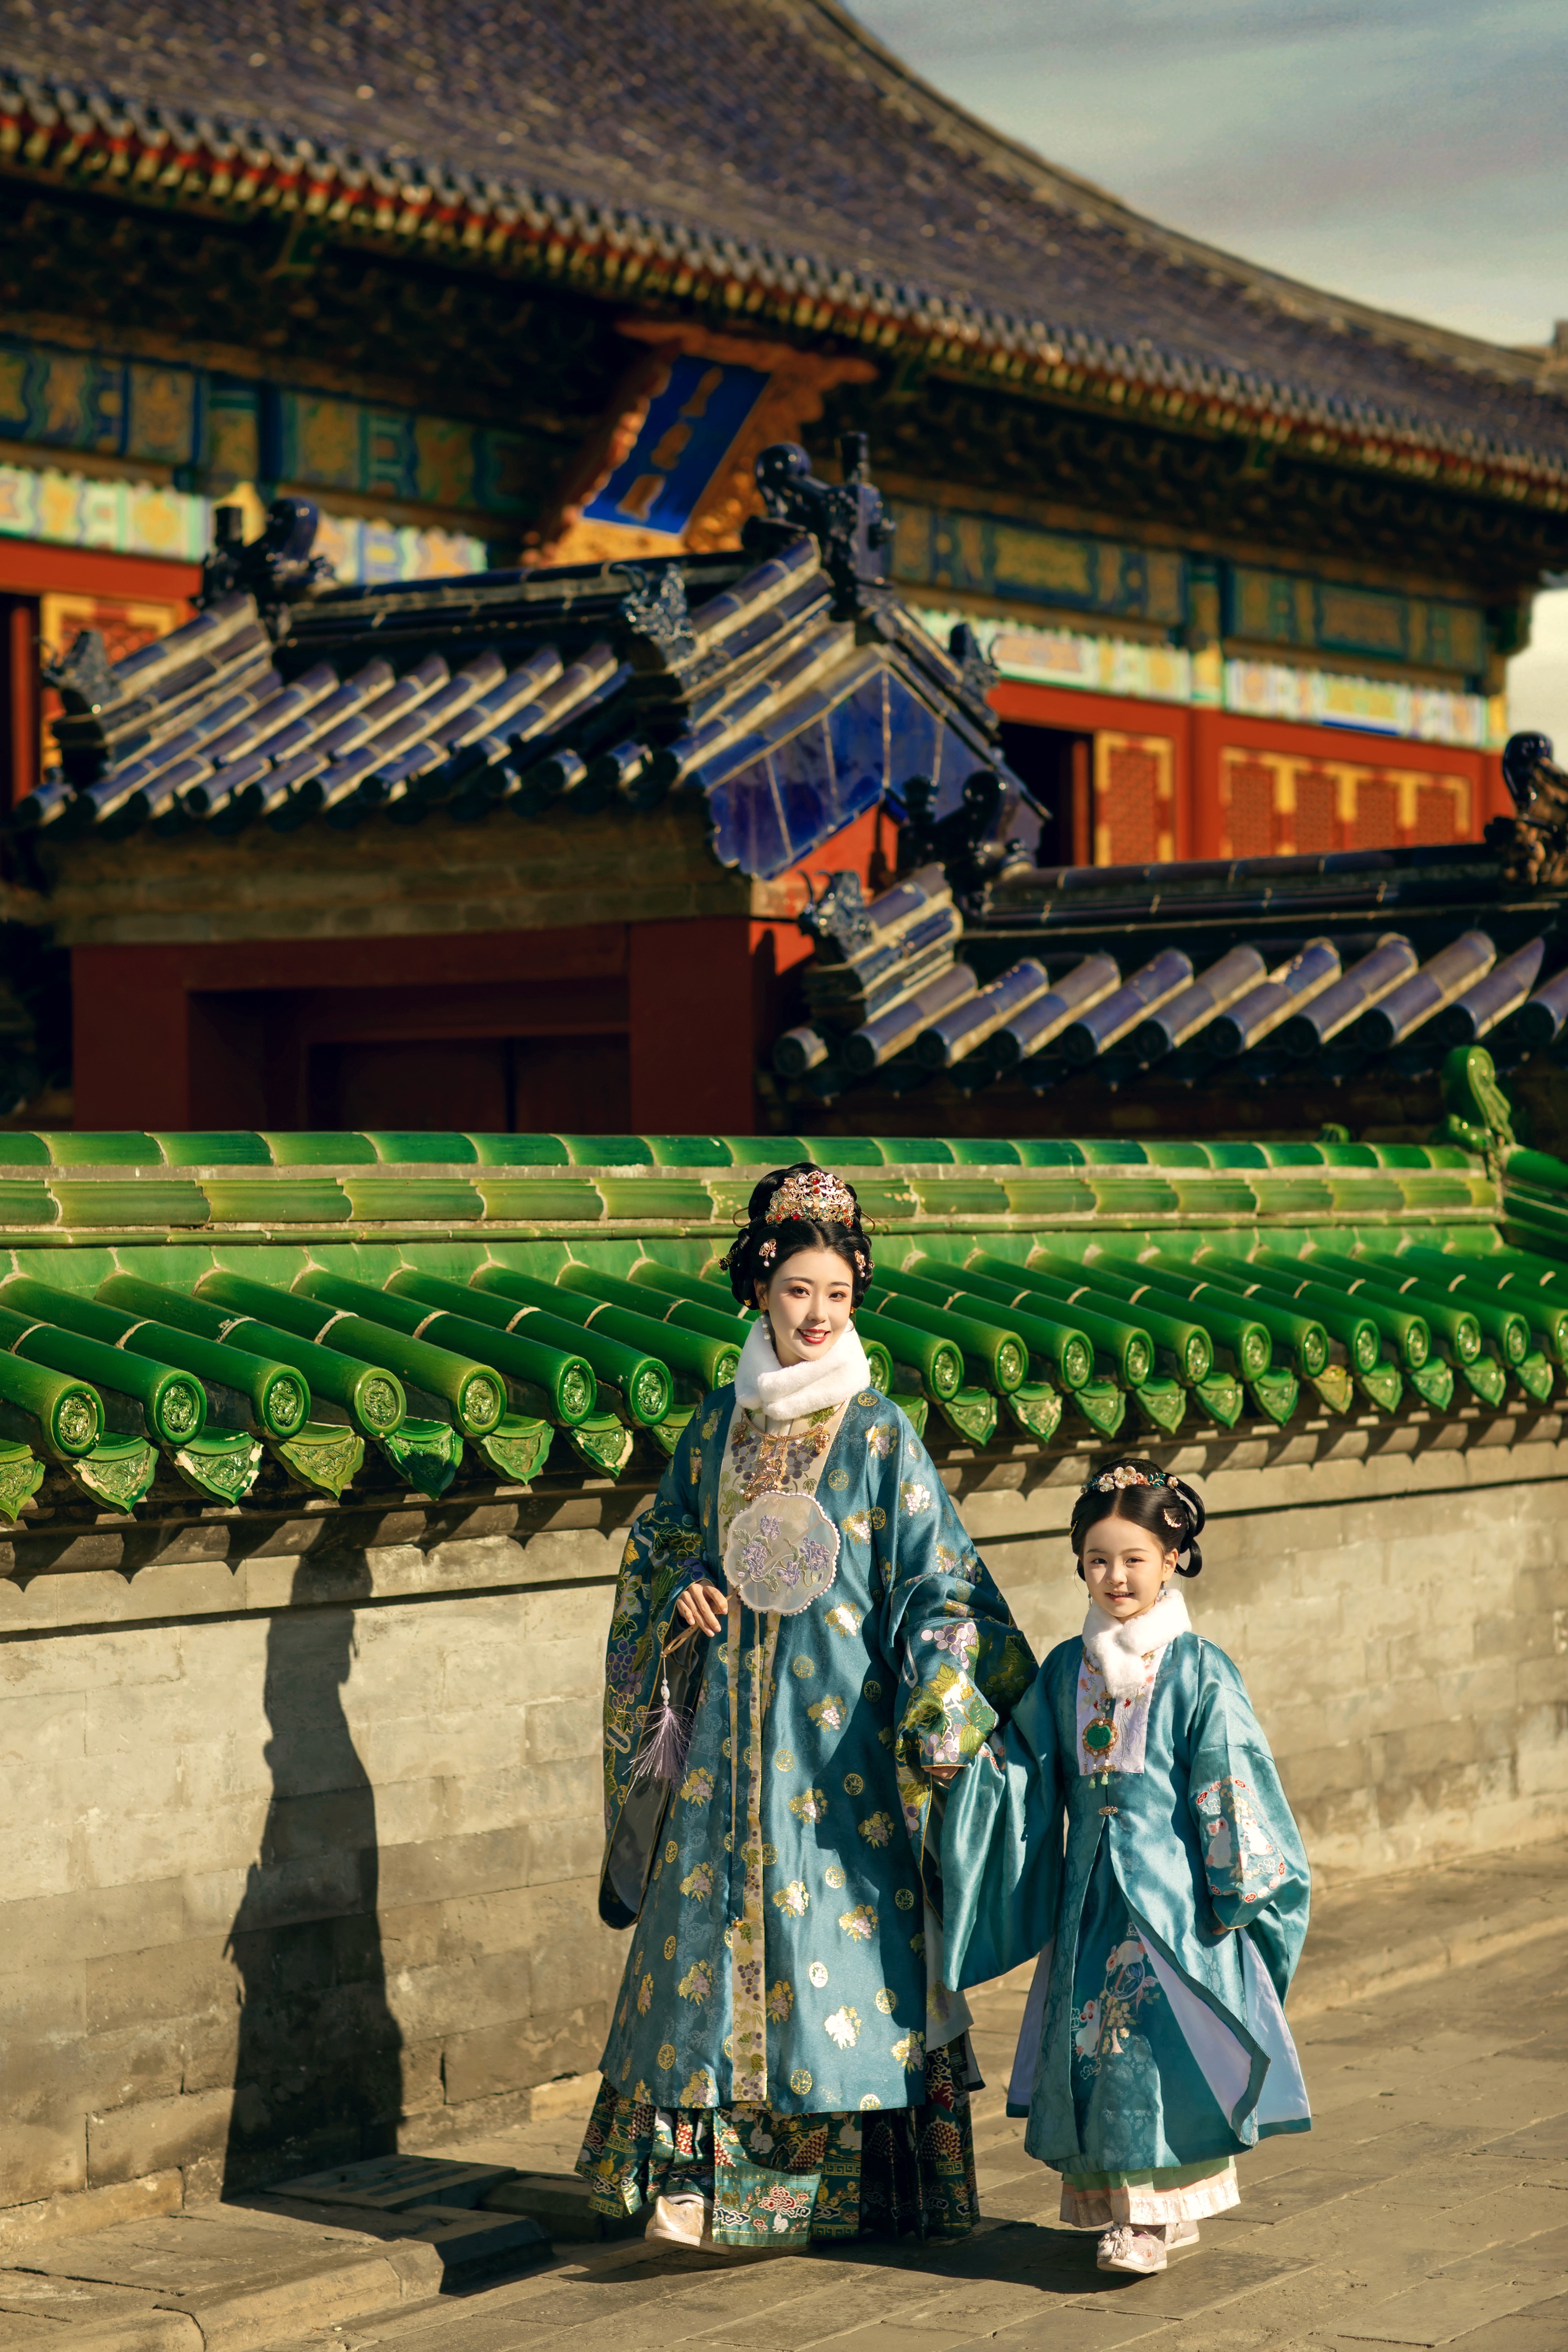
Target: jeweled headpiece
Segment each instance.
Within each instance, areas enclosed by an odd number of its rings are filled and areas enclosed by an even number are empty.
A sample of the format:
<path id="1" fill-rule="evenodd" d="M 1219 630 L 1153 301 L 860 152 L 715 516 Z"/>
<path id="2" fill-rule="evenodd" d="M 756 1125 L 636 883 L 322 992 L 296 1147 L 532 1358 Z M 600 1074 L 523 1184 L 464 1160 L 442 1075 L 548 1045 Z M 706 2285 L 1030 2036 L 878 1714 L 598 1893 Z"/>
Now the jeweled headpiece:
<path id="1" fill-rule="evenodd" d="M 854 1224 L 858 1208 L 853 1195 L 842 1181 L 826 1170 L 812 1169 L 790 1174 L 773 1195 L 764 1213 L 765 1223 L 773 1224 L 795 1220 L 827 1223 Z"/>
<path id="2" fill-rule="evenodd" d="M 1136 1486 L 1165 1487 L 1169 1483 L 1164 1474 L 1157 1468 L 1150 1471 L 1125 1465 L 1119 1465 L 1085 1481 L 1080 1489 L 1081 1493 L 1096 1492 L 1108 1493 Z"/>

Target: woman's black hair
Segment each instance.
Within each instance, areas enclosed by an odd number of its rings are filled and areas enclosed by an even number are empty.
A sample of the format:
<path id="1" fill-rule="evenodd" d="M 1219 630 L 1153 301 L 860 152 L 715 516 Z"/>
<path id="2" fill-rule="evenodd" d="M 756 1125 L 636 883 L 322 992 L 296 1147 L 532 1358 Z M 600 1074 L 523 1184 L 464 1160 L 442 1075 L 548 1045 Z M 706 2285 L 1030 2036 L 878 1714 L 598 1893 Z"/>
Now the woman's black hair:
<path id="1" fill-rule="evenodd" d="M 755 1308 L 757 1284 L 767 1285 L 787 1259 L 805 1249 L 827 1249 L 841 1257 L 851 1280 L 853 1307 L 860 1307 L 872 1276 L 871 1248 L 853 1187 L 807 1160 L 771 1171 L 755 1185 L 750 1199 L 746 1222 L 722 1262 L 730 1276 L 733 1297 L 746 1308 Z M 774 1200 L 788 1185 L 792 1195 L 781 1214 Z"/>
<path id="2" fill-rule="evenodd" d="M 1205 1507 L 1194 1488 L 1145 1458 L 1127 1456 L 1105 1465 L 1084 1486 L 1072 1509 L 1069 1525 L 1070 1539 L 1082 1578 L 1082 1555 L 1091 1528 L 1112 1515 L 1124 1517 L 1155 1538 L 1164 1550 L 1174 1546 L 1178 1552 L 1177 1573 L 1188 1578 L 1199 1575 L 1204 1562 L 1197 1539 L 1205 1521 Z"/>

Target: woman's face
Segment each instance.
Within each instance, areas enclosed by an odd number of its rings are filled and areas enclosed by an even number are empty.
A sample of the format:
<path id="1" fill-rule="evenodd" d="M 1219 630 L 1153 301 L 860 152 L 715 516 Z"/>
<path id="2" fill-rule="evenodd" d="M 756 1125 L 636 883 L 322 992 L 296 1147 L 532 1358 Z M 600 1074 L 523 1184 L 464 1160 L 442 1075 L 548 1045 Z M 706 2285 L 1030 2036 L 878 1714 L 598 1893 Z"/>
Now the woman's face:
<path id="1" fill-rule="evenodd" d="M 843 1332 L 850 1318 L 853 1293 L 849 1269 L 834 1251 L 816 1248 L 795 1252 L 777 1268 L 768 1285 L 756 1284 L 757 1303 L 771 1323 L 775 1352 L 782 1366 L 811 1361 L 826 1354 Z"/>
<path id="2" fill-rule="evenodd" d="M 1142 1613 L 1154 1604 L 1166 1580 L 1174 1572 L 1178 1551 L 1163 1548 L 1160 1539 L 1123 1517 L 1111 1515 L 1094 1523 L 1086 1538 L 1081 1560 L 1082 1571 L 1089 1594 L 1110 1617 L 1125 1621 Z"/>

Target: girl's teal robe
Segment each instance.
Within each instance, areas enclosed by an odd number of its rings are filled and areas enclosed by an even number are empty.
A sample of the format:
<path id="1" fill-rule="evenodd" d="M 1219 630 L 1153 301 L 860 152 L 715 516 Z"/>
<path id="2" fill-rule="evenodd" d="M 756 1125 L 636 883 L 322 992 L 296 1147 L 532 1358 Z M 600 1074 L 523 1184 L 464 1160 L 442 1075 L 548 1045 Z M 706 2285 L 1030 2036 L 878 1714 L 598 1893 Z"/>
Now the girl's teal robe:
<path id="1" fill-rule="evenodd" d="M 917 2105 L 923 2102 L 928 1989 L 922 1853 L 931 1791 L 922 1765 L 972 1754 L 1031 1679 L 1035 1660 L 969 1539 L 919 1437 L 900 1409 L 870 1389 L 784 1435 L 769 1436 L 736 1410 L 732 1386 L 705 1398 L 626 1545 L 609 1640 L 605 1723 L 606 1849 L 600 1912 L 612 1926 L 636 1925 L 602 2069 L 617 2095 L 664 2108 L 764 2107 L 786 2116 Z M 671 1663 L 671 1692 L 696 1712 L 679 1788 L 637 1774 L 635 1757 L 659 1686 L 660 1642 L 681 1630 L 675 1598 L 700 1575 L 724 1588 L 721 1472 L 728 1493 L 814 1492 L 840 1538 L 835 1581 L 799 1614 L 760 1613 L 732 1599 L 725 1629 L 693 1660 L 690 1643 Z"/>
<path id="2" fill-rule="evenodd" d="M 1067 2175 L 1118 2178 L 1219 2165 L 1269 2134 L 1310 2128 L 1310 2113 L 1281 2006 L 1306 1937 L 1309 1864 L 1238 1671 L 1223 1652 L 1187 1631 L 1168 1643 L 1144 1701 L 1117 1701 L 1110 1769 L 1093 1703 L 1098 1680 L 1077 1637 L 1052 1650 L 1010 1721 L 947 1793 L 942 1844 L 946 1970 L 952 1986 L 973 1985 L 1041 1956 L 1009 2105 L 1027 2108 L 1026 2151 Z M 1084 2063 L 1098 2052 L 1124 2079 L 1110 2096 L 1085 2096 Z M 1142 2000 L 1159 2007 L 1158 2031 L 1136 2013 Z"/>

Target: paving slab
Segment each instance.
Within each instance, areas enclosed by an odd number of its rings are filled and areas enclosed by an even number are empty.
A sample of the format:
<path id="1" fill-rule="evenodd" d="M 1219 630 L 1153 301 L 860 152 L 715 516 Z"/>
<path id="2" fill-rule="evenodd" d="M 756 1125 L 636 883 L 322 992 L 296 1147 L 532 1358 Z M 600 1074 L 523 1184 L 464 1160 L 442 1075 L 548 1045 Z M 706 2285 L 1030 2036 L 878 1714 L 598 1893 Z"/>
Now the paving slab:
<path id="1" fill-rule="evenodd" d="M 829 2352 L 1079 2351 L 1169 2344 L 1174 2352 L 1349 2352 L 1354 2345 L 1467 2346 L 1470 2352 L 1568 2352 L 1568 2000 L 1548 1925 L 1568 1928 L 1568 1843 L 1331 1892 L 1320 1905 L 1292 2012 L 1317 2117 L 1312 2135 L 1272 2139 L 1240 2163 L 1241 2208 L 1204 2225 L 1201 2247 L 1153 2279 L 1116 2278 L 1095 2270 L 1093 2237 L 1058 2225 L 1057 2177 L 1026 2158 L 1003 2094 L 1024 1994 L 1018 1977 L 973 1996 L 986 2089 L 974 2103 L 983 2227 L 960 2248 L 875 2245 L 773 2258 L 705 2255 L 585 2235 L 584 2192 L 571 2172 L 594 2085 L 580 2076 L 555 2086 L 530 2124 L 298 2181 L 244 2200 L 54 2241 L 0 2272 L 0 2352 Z M 517 2274 L 464 2286 L 464 2249 L 489 2244 Z M 554 2256 L 524 2269 L 533 2220 L 562 2235 Z"/>

